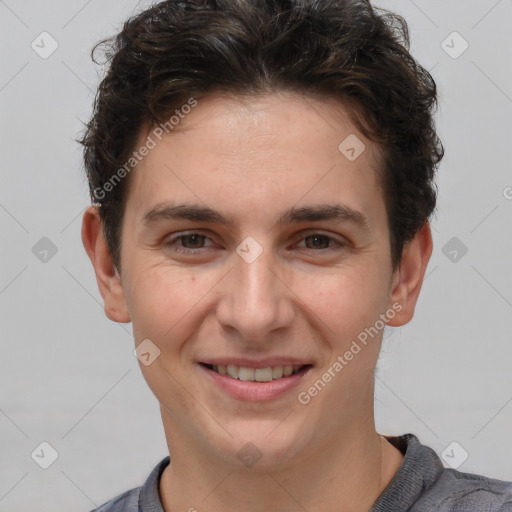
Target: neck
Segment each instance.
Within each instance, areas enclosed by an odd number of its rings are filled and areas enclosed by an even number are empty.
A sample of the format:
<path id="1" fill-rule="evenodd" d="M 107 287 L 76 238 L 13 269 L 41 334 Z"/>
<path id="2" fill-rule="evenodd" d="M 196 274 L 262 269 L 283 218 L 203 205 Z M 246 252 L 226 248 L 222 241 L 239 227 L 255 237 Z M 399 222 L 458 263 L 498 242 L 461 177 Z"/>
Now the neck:
<path id="1" fill-rule="evenodd" d="M 285 466 L 277 464 L 269 466 L 255 465 L 249 468 L 229 465 L 213 456 L 189 448 L 194 445 L 173 433 L 173 442 L 169 444 L 171 456 L 171 463 L 164 472 L 160 483 L 160 495 L 165 512 L 183 511 L 220 512 L 234 507 L 249 512 L 261 512 L 271 510 L 306 510 L 310 512 L 333 512 L 341 510 L 348 512 L 368 511 L 399 469 L 403 457 L 397 449 L 376 433 L 372 422 L 371 429 L 361 430 L 361 426 L 317 447 L 312 453 L 292 461 L 288 459 Z"/>

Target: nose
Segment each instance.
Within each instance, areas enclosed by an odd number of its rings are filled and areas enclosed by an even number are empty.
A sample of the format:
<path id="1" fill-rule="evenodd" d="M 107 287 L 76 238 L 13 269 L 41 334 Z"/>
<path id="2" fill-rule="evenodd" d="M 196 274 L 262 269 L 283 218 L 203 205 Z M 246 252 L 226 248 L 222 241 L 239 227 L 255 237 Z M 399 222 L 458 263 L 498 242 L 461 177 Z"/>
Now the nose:
<path id="1" fill-rule="evenodd" d="M 275 336 L 276 332 L 282 333 L 283 329 L 292 325 L 296 313 L 293 302 L 293 294 L 283 275 L 282 267 L 270 251 L 264 251 L 256 260 L 251 262 L 246 261 L 235 252 L 233 256 L 234 266 L 222 282 L 220 292 L 221 296 L 216 311 L 217 318 L 222 327 L 232 334 L 236 332 L 237 338 L 254 343 L 269 341 Z"/>

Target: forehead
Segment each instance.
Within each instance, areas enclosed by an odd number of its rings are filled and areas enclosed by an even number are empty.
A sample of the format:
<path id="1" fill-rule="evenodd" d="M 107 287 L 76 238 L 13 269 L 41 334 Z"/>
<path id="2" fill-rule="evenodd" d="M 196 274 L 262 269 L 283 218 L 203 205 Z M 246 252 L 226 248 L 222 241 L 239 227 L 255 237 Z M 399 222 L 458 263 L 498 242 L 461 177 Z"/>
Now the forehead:
<path id="1" fill-rule="evenodd" d="M 234 213 L 235 206 L 246 210 L 250 209 L 258 216 L 264 209 L 318 202 L 327 203 L 345 198 L 353 209 L 370 209 L 375 202 L 382 202 L 377 172 L 380 159 L 379 148 L 361 134 L 351 121 L 348 113 L 339 101 L 332 99 L 319 100 L 292 94 L 273 94 L 255 97 L 208 96 L 196 99 L 197 103 L 192 109 L 187 108 L 175 115 L 169 133 L 162 129 L 165 125 L 146 126 L 141 132 L 138 143 L 141 147 L 151 138 L 153 148 L 137 165 L 130 178 L 132 182 L 128 196 L 127 209 L 134 210 L 140 221 L 152 206 L 173 200 L 205 204 L 218 210 L 221 204 L 223 212 Z"/>

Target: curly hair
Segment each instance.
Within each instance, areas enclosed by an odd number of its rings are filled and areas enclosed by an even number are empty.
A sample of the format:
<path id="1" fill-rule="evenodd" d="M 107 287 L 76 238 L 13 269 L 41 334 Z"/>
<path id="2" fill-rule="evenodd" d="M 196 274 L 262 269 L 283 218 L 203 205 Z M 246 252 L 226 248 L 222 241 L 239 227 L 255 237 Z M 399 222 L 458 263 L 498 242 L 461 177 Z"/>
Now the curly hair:
<path id="1" fill-rule="evenodd" d="M 115 266 L 120 269 L 121 228 L 126 200 L 128 179 L 121 180 L 117 185 L 103 188 L 130 157 L 143 126 L 162 123 L 191 97 L 220 93 L 247 95 L 286 91 L 317 98 L 337 98 L 347 109 L 353 122 L 363 135 L 378 144 L 382 155 L 378 173 L 388 217 L 392 268 L 398 268 L 404 247 L 427 222 L 436 207 L 437 189 L 434 181 L 436 170 L 444 154 L 443 146 L 436 133 L 433 116 L 437 103 L 436 85 L 430 73 L 411 56 L 407 23 L 400 15 L 373 6 L 366 0 L 167 0 L 154 5 L 126 21 L 118 34 L 97 43 L 91 51 L 91 58 L 96 64 L 95 52 L 103 48 L 108 68 L 95 97 L 92 116 L 79 143 L 83 145 L 85 167 L 92 201 L 98 203 L 103 232 Z"/>

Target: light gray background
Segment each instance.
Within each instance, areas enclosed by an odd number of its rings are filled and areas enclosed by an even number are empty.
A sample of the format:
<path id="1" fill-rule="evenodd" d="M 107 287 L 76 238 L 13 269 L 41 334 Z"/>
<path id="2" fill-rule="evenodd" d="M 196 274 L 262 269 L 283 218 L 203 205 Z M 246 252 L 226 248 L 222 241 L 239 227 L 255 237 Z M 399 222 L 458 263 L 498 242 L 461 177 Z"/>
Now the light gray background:
<path id="1" fill-rule="evenodd" d="M 114 324 L 105 317 L 91 266 L 80 240 L 81 215 L 89 200 L 81 166 L 81 150 L 75 141 L 89 115 L 100 71 L 88 56 L 93 43 L 119 29 L 124 19 L 150 2 L 83 0 L 40 2 L 33 0 L 0 0 L 1 59 L 0 80 L 0 167 L 2 175 L 0 191 L 0 311 L 2 328 L 0 370 L 0 510 L 14 512 L 62 510 L 86 511 L 129 488 L 141 484 L 153 466 L 167 453 L 156 400 L 147 388 L 134 357 L 130 325 Z M 512 339 L 510 325 L 512 309 L 512 200 L 510 154 L 512 127 L 512 0 L 407 0 L 375 2 L 403 14 L 410 24 L 413 54 L 431 71 L 440 89 L 439 131 L 447 151 L 439 173 L 439 212 L 433 223 L 435 247 L 414 319 L 407 327 L 388 330 L 377 376 L 376 414 L 379 432 L 390 434 L 413 432 L 440 454 L 455 440 L 461 445 L 452 454 L 470 453 L 459 469 L 512 481 Z M 43 30 L 49 32 L 60 46 L 48 59 L 42 59 L 30 46 Z M 34 462 L 30 454 L 45 440 L 58 452 L 58 458 L 46 471 Z M 458 59 L 451 58 L 441 44 L 455 30 L 470 44 Z M 42 263 L 31 250 L 42 237 L 47 237 L 57 246 L 57 254 Z M 453 236 L 469 250 L 454 263 L 442 250 Z M 448 39 L 456 51 L 461 41 Z"/>

